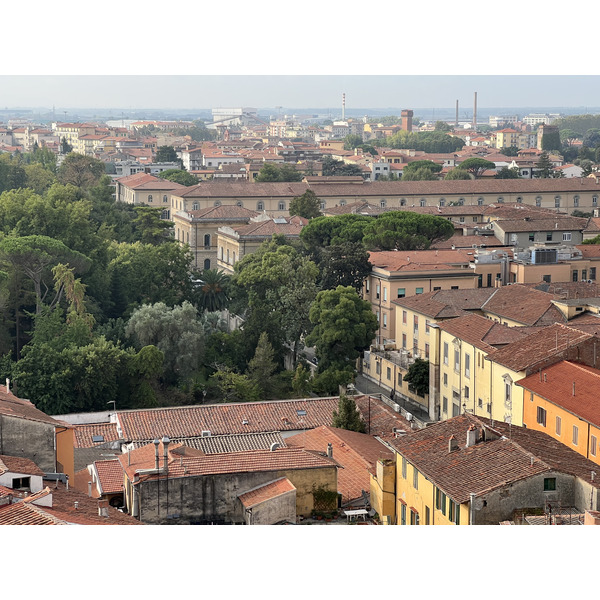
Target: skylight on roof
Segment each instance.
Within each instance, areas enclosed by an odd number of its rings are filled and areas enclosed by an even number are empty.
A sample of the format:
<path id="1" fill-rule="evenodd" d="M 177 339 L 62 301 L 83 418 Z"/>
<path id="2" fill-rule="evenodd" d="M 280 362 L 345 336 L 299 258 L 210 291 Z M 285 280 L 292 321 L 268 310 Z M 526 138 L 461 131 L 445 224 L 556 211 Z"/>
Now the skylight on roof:
<path id="1" fill-rule="evenodd" d="M 97 442 L 104 442 L 104 436 L 102 435 L 93 435 L 92 438 L 92 442 L 96 443 Z"/>

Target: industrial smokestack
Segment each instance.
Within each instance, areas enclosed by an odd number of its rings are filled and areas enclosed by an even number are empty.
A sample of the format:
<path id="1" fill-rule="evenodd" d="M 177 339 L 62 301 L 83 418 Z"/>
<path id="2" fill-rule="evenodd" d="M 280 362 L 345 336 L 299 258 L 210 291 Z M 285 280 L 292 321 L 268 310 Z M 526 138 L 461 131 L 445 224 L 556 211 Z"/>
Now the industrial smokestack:
<path id="1" fill-rule="evenodd" d="M 168 446 L 170 443 L 170 439 L 166 436 L 165 435 L 162 439 L 164 454 L 163 459 L 164 457 L 164 470 L 167 471 L 168 465 Z"/>
<path id="2" fill-rule="evenodd" d="M 459 101 L 457 98 L 456 103 L 455 124 L 455 128 L 458 128 L 459 120 Z"/>
<path id="3" fill-rule="evenodd" d="M 158 470 L 159 468 L 159 454 L 158 449 L 160 442 L 158 438 L 155 438 L 153 442 L 155 447 L 155 469 Z"/>
<path id="4" fill-rule="evenodd" d="M 473 122 L 473 129 L 476 130 L 477 126 L 477 92 L 474 92 L 474 103 Z"/>
<path id="5" fill-rule="evenodd" d="M 342 96 L 342 119 L 344 122 L 345 118 L 345 93 L 343 93 Z"/>

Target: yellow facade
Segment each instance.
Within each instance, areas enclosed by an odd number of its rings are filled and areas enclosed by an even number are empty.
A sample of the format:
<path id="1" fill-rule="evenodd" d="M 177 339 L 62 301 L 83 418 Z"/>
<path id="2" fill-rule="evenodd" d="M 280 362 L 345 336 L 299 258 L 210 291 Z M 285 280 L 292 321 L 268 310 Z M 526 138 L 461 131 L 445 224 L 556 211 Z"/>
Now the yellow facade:
<path id="1" fill-rule="evenodd" d="M 370 482 L 370 500 L 371 506 L 377 513 L 382 521 L 388 524 L 394 523 L 396 515 L 395 510 L 396 500 L 395 491 L 396 461 L 392 459 L 378 461 L 376 467 L 376 476 L 371 475 Z"/>
<path id="2" fill-rule="evenodd" d="M 600 465 L 600 449 L 598 445 L 600 438 L 600 428 L 584 420 L 578 416 L 531 391 L 524 389 L 524 412 L 523 421 L 526 428 L 542 431 L 596 464 Z M 538 408 L 545 410 L 545 424 L 537 422 Z M 574 438 L 574 429 L 578 430 L 576 440 Z"/>
<path id="3" fill-rule="evenodd" d="M 71 427 L 68 428 L 56 427 L 56 451 L 57 471 L 65 473 L 72 482 L 75 474 L 74 461 L 74 447 L 75 443 L 74 436 L 74 429 Z"/>
<path id="4" fill-rule="evenodd" d="M 457 504 L 448 497 L 407 460 L 398 453 L 396 468 L 397 512 L 397 525 L 464 525 L 469 524 L 469 503 Z"/>

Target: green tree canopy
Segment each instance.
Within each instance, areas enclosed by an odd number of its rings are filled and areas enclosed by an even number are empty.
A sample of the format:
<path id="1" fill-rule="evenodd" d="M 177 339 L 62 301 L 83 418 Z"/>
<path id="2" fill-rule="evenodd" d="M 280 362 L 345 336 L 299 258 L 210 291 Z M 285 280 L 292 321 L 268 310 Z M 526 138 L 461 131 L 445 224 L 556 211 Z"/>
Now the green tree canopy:
<path id="1" fill-rule="evenodd" d="M 388 250 L 423 250 L 429 248 L 432 243 L 448 239 L 454 234 L 454 227 L 450 221 L 441 217 L 404 211 L 392 211 L 383 214 L 373 221 L 365 228 L 363 242 L 367 249 Z"/>
<path id="2" fill-rule="evenodd" d="M 206 269 L 199 274 L 200 281 L 198 284 L 199 306 L 205 311 L 211 312 L 223 310 L 227 305 L 229 301 L 228 288 L 230 277 L 224 273 L 216 269 Z"/>
<path id="3" fill-rule="evenodd" d="M 70 152 L 64 159 L 57 172 L 57 178 L 59 182 L 64 185 L 72 185 L 86 190 L 97 184 L 101 178 L 106 172 L 104 163 L 97 159 L 73 152 Z"/>
<path id="4" fill-rule="evenodd" d="M 319 254 L 318 265 L 320 273 L 320 285 L 322 289 L 334 289 L 338 286 L 351 286 L 359 293 L 361 293 L 364 281 L 371 270 L 368 254 L 361 242 L 344 242 L 323 248 Z"/>
<path id="5" fill-rule="evenodd" d="M 444 177 L 444 180 L 469 180 L 473 177 L 465 170 L 457 167 L 448 171 Z"/>
<path id="6" fill-rule="evenodd" d="M 292 199 L 289 206 L 289 215 L 297 215 L 309 219 L 321 216 L 320 205 L 320 200 L 312 190 L 308 190 L 301 195 Z"/>
<path id="7" fill-rule="evenodd" d="M 361 433 L 366 433 L 366 425 L 359 412 L 354 399 L 344 394 L 340 394 L 337 412 L 333 411 L 332 427 L 334 427 Z"/>
<path id="8" fill-rule="evenodd" d="M 402 177 L 402 181 L 432 181 L 438 179 L 437 175 L 430 169 L 425 167 L 421 167 L 423 168 L 414 169 L 407 171 L 403 169 Z"/>
<path id="9" fill-rule="evenodd" d="M 363 350 L 369 347 L 374 338 L 377 327 L 377 320 L 372 311 L 370 303 L 361 299 L 354 288 L 339 286 L 334 290 L 325 290 L 318 293 L 316 299 L 312 305 L 309 316 L 314 328 L 306 340 L 307 345 L 314 345 L 319 362 L 318 370 L 319 374 L 330 367 L 341 370 L 354 366 L 354 362 Z"/>
<path id="10" fill-rule="evenodd" d="M 198 184 L 198 179 L 191 173 L 183 169 L 168 169 L 161 172 L 158 176 L 163 179 L 186 186 L 192 186 Z"/>
<path id="11" fill-rule="evenodd" d="M 342 161 L 334 159 L 329 155 L 326 155 L 322 161 L 322 170 L 324 176 L 355 176 L 362 175 L 362 168 L 355 164 L 347 164 Z"/>
<path id="12" fill-rule="evenodd" d="M 302 180 L 304 176 L 302 172 L 297 170 L 294 166 L 285 163 L 279 164 L 266 162 L 263 166 L 256 177 L 255 181 L 260 182 L 297 182 Z"/>
<path id="13" fill-rule="evenodd" d="M 155 159 L 157 163 L 179 162 L 179 159 L 175 150 L 172 146 L 166 145 L 162 145 L 157 148 L 156 156 Z"/>
<path id="14" fill-rule="evenodd" d="M 413 364 L 409 368 L 407 373 L 404 377 L 404 381 L 409 382 L 409 390 L 415 392 L 420 396 L 424 396 L 429 393 L 429 361 L 423 359 L 417 358 Z"/>
<path id="15" fill-rule="evenodd" d="M 345 214 L 333 217 L 318 217 L 311 220 L 308 225 L 301 230 L 300 234 L 300 238 L 307 249 L 311 254 L 318 254 L 319 250 L 327 246 L 340 244 L 344 242 L 362 242 L 365 227 L 373 221 L 373 217 L 355 214 Z"/>
<path id="16" fill-rule="evenodd" d="M 535 165 L 535 176 L 541 178 L 548 178 L 552 177 L 553 170 L 553 166 L 550 160 L 547 152 L 544 151 L 540 154 L 538 162 Z"/>
<path id="17" fill-rule="evenodd" d="M 480 176 L 487 170 L 493 170 L 496 168 L 495 163 L 478 157 L 471 157 L 460 163 L 459 168 L 465 170 L 470 173 L 476 178 Z"/>
<path id="18" fill-rule="evenodd" d="M 500 179 L 519 179 L 519 172 L 517 167 L 513 168 L 503 167 L 496 173 L 495 178 Z"/>
<path id="19" fill-rule="evenodd" d="M 255 383 L 259 391 L 260 399 L 265 400 L 274 398 L 277 387 L 274 378 L 275 373 L 277 370 L 277 364 L 274 359 L 274 350 L 268 339 L 267 332 L 262 332 L 259 338 L 255 353 L 252 359 L 249 361 L 247 373 L 249 379 Z"/>
<path id="20" fill-rule="evenodd" d="M 134 206 L 136 216 L 133 221 L 133 225 L 140 241 L 145 244 L 159 245 L 166 242 L 173 243 L 170 233 L 174 225 L 174 222 L 161 219 L 162 212 L 161 208 L 145 206 Z"/>
<path id="21" fill-rule="evenodd" d="M 403 178 L 405 173 L 416 171 L 419 169 L 427 169 L 434 173 L 438 173 L 442 170 L 443 166 L 430 160 L 418 160 L 410 162 L 404 166 L 403 171 Z"/>

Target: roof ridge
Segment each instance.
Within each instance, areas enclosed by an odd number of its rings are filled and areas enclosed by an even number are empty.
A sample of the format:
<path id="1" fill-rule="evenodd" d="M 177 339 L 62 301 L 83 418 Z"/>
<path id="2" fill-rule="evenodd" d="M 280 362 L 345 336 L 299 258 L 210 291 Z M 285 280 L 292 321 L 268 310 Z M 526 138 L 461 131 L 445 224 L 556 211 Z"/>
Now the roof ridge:
<path id="1" fill-rule="evenodd" d="M 589 366 L 574 362 L 573 361 L 565 360 L 564 362 L 585 373 L 593 376 L 600 379 L 600 371 L 599 371 L 593 367 L 589 367 Z M 594 368 L 594 371 L 589 370 Z M 556 363 L 559 364 L 561 363 Z"/>

